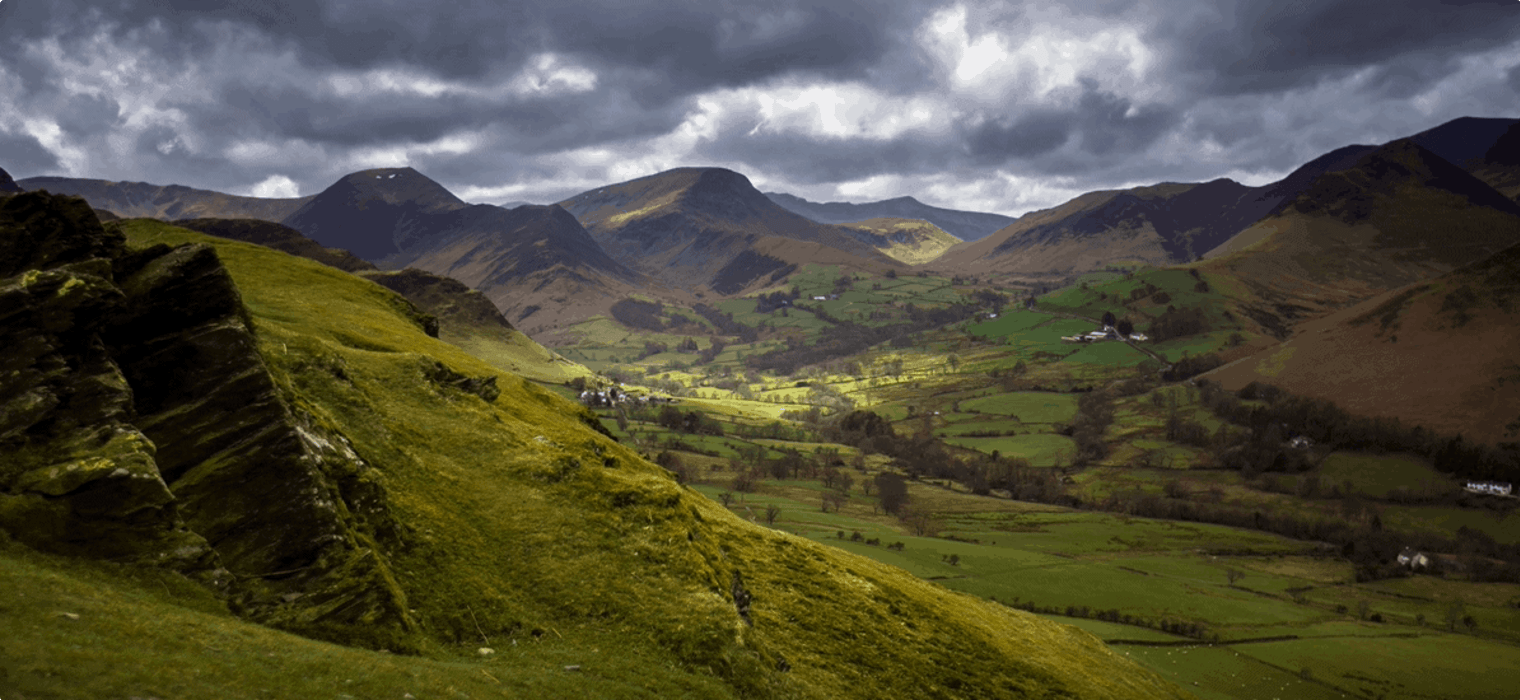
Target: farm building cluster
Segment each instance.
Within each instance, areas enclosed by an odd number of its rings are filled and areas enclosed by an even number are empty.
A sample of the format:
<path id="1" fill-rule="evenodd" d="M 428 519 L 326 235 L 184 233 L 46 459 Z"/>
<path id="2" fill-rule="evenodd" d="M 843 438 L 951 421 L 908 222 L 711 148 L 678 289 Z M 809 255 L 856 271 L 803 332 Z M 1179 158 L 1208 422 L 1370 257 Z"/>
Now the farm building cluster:
<path id="1" fill-rule="evenodd" d="M 626 392 L 620 387 L 614 386 L 604 389 L 582 391 L 579 395 L 580 402 L 589 407 L 612 407 L 631 402 L 640 405 L 646 405 L 668 403 L 675 403 L 676 399 L 669 397 L 650 395 L 634 395 Z"/>
<path id="2" fill-rule="evenodd" d="M 1126 340 L 1113 326 L 1106 325 L 1100 330 L 1096 330 L 1083 335 L 1063 336 L 1061 340 L 1068 343 L 1083 343 L 1098 342 L 1106 340 Z M 1137 341 L 1144 341 L 1148 339 L 1143 333 L 1135 332 L 1128 335 L 1128 340 Z"/>
<path id="3" fill-rule="evenodd" d="M 1507 482 L 1501 482 L 1468 480 L 1465 486 L 1465 490 L 1469 492 L 1489 495 L 1508 496 L 1512 495 L 1512 484 Z"/>

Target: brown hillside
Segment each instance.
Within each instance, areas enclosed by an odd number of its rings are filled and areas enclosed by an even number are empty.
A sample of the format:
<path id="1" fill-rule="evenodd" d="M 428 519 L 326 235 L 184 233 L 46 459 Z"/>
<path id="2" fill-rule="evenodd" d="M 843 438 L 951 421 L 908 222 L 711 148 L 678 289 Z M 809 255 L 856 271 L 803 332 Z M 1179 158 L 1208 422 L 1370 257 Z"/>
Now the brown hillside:
<path id="1" fill-rule="evenodd" d="M 606 312 L 612 304 L 650 282 L 607 256 L 573 217 L 559 206 L 524 206 L 511 210 L 481 205 L 440 217 L 440 228 L 450 231 L 446 242 L 426 250 L 410 262 L 410 266 L 450 277 L 482 292 L 520 330 L 541 342 L 554 343 L 558 332 L 580 320 Z"/>
<path id="2" fill-rule="evenodd" d="M 780 263 L 749 264 L 758 253 L 753 247 L 768 236 L 819 245 L 841 251 L 835 257 L 850 268 L 881 272 L 901 265 L 843 227 L 820 224 L 788 211 L 766 198 L 741 174 L 719 168 L 681 168 L 583 193 L 559 203 L 580 221 L 609 255 L 634 269 L 683 289 L 708 288 L 723 294 L 736 293 L 754 285 L 768 283 L 768 275 L 785 266 L 815 261 L 784 246 L 770 246 L 766 254 Z"/>
<path id="3" fill-rule="evenodd" d="M 17 182 L 24 190 L 46 190 L 50 193 L 84 197 L 95 208 L 107 210 L 125 218 L 154 218 L 164 220 L 199 218 L 247 218 L 275 221 L 285 219 L 313 198 L 266 198 L 246 197 L 176 185 L 163 186 L 140 182 L 126 182 L 60 177 L 32 177 Z"/>
<path id="4" fill-rule="evenodd" d="M 1325 173 L 1272 216 L 1266 218 L 1207 253 L 1202 268 L 1239 284 L 1231 293 L 1248 304 L 1248 312 L 1264 325 L 1281 329 L 1418 280 L 1431 278 L 1489 255 L 1520 241 L 1520 207 L 1466 172 L 1408 140 L 1393 142 L 1359 158 L 1352 167 Z"/>
<path id="5" fill-rule="evenodd" d="M 1449 434 L 1460 433 L 1469 438 L 1490 443 L 1520 437 L 1520 368 L 1514 349 L 1520 346 L 1520 247 L 1512 247 L 1492 257 L 1439 278 L 1402 287 L 1301 326 L 1290 340 L 1206 374 L 1233 391 L 1254 380 L 1272 383 L 1299 394 L 1332 400 L 1353 413 L 1391 417 Z"/>

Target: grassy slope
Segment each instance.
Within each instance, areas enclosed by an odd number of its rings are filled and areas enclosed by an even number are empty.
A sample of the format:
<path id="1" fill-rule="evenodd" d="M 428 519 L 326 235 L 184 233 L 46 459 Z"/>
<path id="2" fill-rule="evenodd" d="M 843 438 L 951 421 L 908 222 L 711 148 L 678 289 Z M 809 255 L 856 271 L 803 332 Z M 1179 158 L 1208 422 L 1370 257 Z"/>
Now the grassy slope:
<path id="1" fill-rule="evenodd" d="M 459 663 L 488 637 L 496 648 L 537 643 L 570 652 L 563 659 L 587 659 L 577 692 L 604 695 L 596 683 L 613 678 L 624 657 L 647 659 L 637 681 L 662 695 L 719 693 L 816 697 L 981 696 L 1176 697 L 1178 691 L 1114 655 L 1088 634 L 950 592 L 899 570 L 746 523 L 625 449 L 566 417 L 578 410 L 559 397 L 426 336 L 394 311 L 391 292 L 346 274 L 259 247 L 208 238 L 154 222 L 126 224 L 133 243 L 203 241 L 216 245 L 242 291 L 275 378 L 295 403 L 343 432 L 376 471 L 411 547 L 392 555 L 394 569 L 424 632 L 424 657 L 402 665 L 425 680 L 424 668 Z M 43 682 L 55 692 L 116 679 L 126 688 L 136 669 L 180 664 L 183 640 L 156 625 L 179 611 L 160 599 L 120 621 L 121 633 L 105 641 L 127 650 L 130 662 L 111 667 L 107 678 L 54 661 Z M 494 403 L 425 382 L 421 373 L 437 360 L 468 376 L 496 375 L 503 392 Z M 753 596 L 752 627 L 740 621 L 729 591 L 735 571 Z M 256 641 L 266 631 L 225 620 L 259 652 L 279 654 L 285 647 Z M 7 576 L 48 576 L 78 579 L 64 567 L 37 574 L 7 558 Z M 88 603 L 82 592 L 52 600 L 49 607 Z M 504 655 L 501 674 L 529 673 Z"/>

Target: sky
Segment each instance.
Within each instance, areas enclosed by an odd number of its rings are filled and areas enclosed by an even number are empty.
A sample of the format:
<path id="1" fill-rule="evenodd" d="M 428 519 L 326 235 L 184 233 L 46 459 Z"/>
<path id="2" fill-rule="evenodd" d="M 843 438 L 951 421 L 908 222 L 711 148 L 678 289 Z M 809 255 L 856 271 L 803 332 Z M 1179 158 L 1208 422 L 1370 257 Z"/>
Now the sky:
<path id="1" fill-rule="evenodd" d="M 18 178 L 49 175 L 178 184 L 239 194 L 286 197 L 316 194 L 350 171 L 411 165 L 471 203 L 554 202 L 591 188 L 685 166 L 722 166 L 744 173 L 760 188 L 822 201 L 869 201 L 907 195 L 937 206 L 1018 215 L 1097 190 L 1228 177 L 1252 186 L 1273 181 L 1322 153 L 1353 143 L 1383 143 L 1462 116 L 1520 117 L 1520 2 L 1513 0 L 1223 0 L 1088 0 L 1073 2 L 887 1 L 569 0 L 529 3 L 471 0 L 218 0 L 0 0 L 0 166 Z"/>

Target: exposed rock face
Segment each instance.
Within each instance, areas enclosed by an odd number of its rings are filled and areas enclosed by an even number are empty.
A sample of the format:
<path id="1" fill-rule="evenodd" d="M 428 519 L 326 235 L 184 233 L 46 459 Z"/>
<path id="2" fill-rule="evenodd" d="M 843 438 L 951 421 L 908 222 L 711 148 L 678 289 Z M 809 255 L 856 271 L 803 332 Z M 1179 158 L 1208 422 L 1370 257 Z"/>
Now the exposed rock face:
<path id="1" fill-rule="evenodd" d="M 238 290 L 212 248 L 201 244 L 128 251 L 121 236 L 103 229 L 84 201 L 30 192 L 0 200 L 0 348 L 0 448 L 9 457 L 0 464 L 0 527 L 35 548 L 78 555 L 168 560 L 183 569 L 215 570 L 219 563 L 238 578 L 232 592 L 237 608 L 257 620 L 307 634 L 389 646 L 416 625 L 407 617 L 404 595 L 389 574 L 383 548 L 400 540 L 370 468 L 341 435 L 292 410 L 264 365 Z M 364 622 L 370 639 L 353 640 L 352 624 Z"/>

